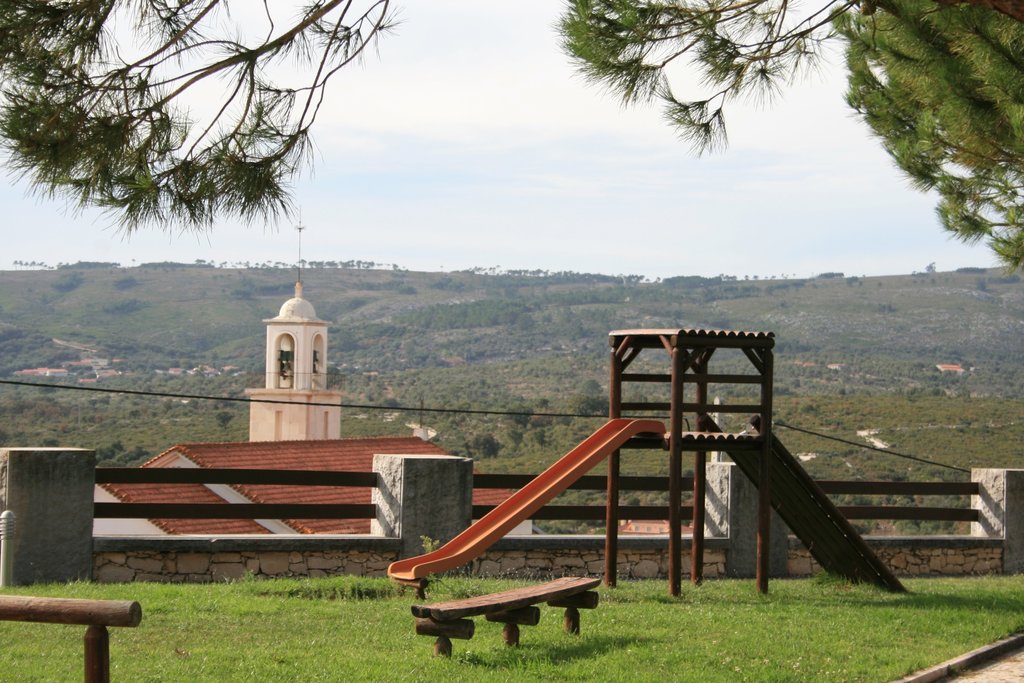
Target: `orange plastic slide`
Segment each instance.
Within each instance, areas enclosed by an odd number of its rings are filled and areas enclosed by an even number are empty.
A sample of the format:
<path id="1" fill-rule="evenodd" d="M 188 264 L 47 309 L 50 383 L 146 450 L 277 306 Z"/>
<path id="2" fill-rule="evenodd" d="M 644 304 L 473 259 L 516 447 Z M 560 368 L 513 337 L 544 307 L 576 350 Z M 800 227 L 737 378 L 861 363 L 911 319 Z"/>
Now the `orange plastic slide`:
<path id="1" fill-rule="evenodd" d="M 474 559 L 521 522 L 532 515 L 634 436 L 644 433 L 652 433 L 662 437 L 665 432 L 664 424 L 657 419 L 611 419 L 593 434 L 521 489 L 439 549 L 423 555 L 393 562 L 388 569 L 388 576 L 399 581 L 412 581 L 458 567 Z"/>

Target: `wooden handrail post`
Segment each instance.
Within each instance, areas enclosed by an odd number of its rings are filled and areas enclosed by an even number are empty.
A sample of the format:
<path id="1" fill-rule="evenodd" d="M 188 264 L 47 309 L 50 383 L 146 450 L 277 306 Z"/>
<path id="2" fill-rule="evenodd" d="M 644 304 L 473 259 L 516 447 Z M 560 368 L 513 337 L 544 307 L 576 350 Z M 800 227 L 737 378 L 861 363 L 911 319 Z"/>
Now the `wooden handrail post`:
<path id="1" fill-rule="evenodd" d="M 84 638 L 84 683 L 110 683 L 109 639 L 109 634 L 107 628 L 101 625 L 90 625 L 86 631 Z"/>
<path id="2" fill-rule="evenodd" d="M 135 627 L 141 623 L 142 609 L 138 602 L 131 601 L 78 599 L 0 595 L 0 620 L 78 625 L 87 625 L 84 640 L 84 683 L 110 683 L 109 633 L 106 626 Z"/>

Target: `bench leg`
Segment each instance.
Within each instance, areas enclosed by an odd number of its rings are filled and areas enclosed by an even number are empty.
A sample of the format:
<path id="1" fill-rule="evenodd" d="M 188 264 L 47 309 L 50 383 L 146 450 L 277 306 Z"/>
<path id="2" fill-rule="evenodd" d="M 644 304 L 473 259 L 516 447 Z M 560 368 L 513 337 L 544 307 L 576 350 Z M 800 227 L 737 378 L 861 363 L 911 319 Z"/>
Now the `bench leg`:
<path id="1" fill-rule="evenodd" d="M 84 675 L 85 683 L 109 683 L 110 677 L 109 650 L 109 635 L 105 626 L 99 625 L 91 625 L 86 631 L 84 639 L 85 650 L 84 655 L 85 670 Z"/>
<path id="2" fill-rule="evenodd" d="M 514 647 L 519 645 L 520 635 L 520 630 L 518 625 L 514 623 L 506 623 L 503 628 L 502 637 L 506 645 Z"/>
<path id="3" fill-rule="evenodd" d="M 564 618 L 564 628 L 566 632 L 572 635 L 579 635 L 580 631 L 580 614 L 578 608 L 574 607 L 569 607 L 565 609 Z"/>
<path id="4" fill-rule="evenodd" d="M 452 644 L 450 639 L 446 636 L 439 636 L 435 642 L 433 651 L 435 656 L 451 657 L 452 653 Z"/>

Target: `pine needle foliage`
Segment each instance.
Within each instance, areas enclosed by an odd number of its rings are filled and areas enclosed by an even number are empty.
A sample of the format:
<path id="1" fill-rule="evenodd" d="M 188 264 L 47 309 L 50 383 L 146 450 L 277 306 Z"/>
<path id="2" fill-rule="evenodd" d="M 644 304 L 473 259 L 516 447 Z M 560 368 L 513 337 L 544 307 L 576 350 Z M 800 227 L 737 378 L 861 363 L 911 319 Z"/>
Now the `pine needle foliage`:
<path id="1" fill-rule="evenodd" d="M 882 141 L 883 146 L 919 190 L 937 190 L 940 200 L 936 210 L 943 227 L 965 242 L 985 240 L 1008 268 L 1024 268 L 1024 46 L 1024 24 L 984 9 L 965 6 L 941 9 L 921 0 L 899 0 L 871 17 L 846 15 L 836 24 L 848 43 L 849 91 L 846 99 Z"/>
<path id="2" fill-rule="evenodd" d="M 564 47 L 584 77 L 617 93 L 626 104 L 661 102 L 668 121 L 699 154 L 723 147 L 727 141 L 725 105 L 739 96 L 769 99 L 794 79 L 820 62 L 823 51 L 837 39 L 846 39 L 850 105 L 864 118 L 915 188 L 939 193 L 937 212 L 943 227 L 964 242 L 986 241 L 1007 269 L 1024 269 L 1024 199 L 1021 195 L 1024 149 L 1024 18 L 1012 3 L 945 0 L 820 1 L 801 12 L 787 0 L 569 0 L 560 23 Z M 669 81 L 686 86 L 687 96 L 678 95 Z"/>
<path id="3" fill-rule="evenodd" d="M 221 217 L 268 222 L 291 209 L 290 182 L 310 158 L 310 134 L 330 77 L 352 62 L 393 25 L 390 0 L 316 0 L 303 4 L 271 0 L 232 3 L 227 0 L 80 0 L 73 2 L 6 0 L 0 4 L 0 140 L 9 166 L 42 193 L 68 199 L 73 206 L 103 208 L 129 233 L 143 226 L 188 230 L 205 230 Z"/>
<path id="4" fill-rule="evenodd" d="M 725 105 L 737 96 L 769 100 L 795 78 L 817 65 L 826 42 L 833 37 L 832 20 L 855 4 L 851 1 L 828 2 L 811 12 L 799 14 L 788 0 L 575 0 L 568 5 L 559 23 L 565 50 L 585 77 L 616 92 L 626 104 L 661 102 L 665 116 L 698 154 L 722 148 L 727 140 Z M 688 80 L 685 97 L 674 90 L 669 78 L 681 67 L 695 76 Z"/>

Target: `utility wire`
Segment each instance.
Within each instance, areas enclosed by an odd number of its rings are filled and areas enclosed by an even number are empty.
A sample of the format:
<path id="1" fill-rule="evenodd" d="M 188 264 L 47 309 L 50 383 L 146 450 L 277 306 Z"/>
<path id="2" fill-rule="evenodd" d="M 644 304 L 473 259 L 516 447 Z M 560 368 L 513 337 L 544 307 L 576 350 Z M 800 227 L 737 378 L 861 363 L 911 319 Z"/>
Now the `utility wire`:
<path id="1" fill-rule="evenodd" d="M 309 402 L 306 405 L 366 410 L 409 411 L 421 413 L 479 415 L 521 417 L 547 417 L 597 419 L 607 419 L 607 415 L 560 412 L 546 412 L 426 407 L 421 404 L 417 407 L 373 405 L 369 404 Z M 0 385 L 6 385 L 140 396 L 167 398 L 222 401 L 243 403 L 294 404 L 290 401 L 244 397 L 218 396 L 82 386 L 0 379 Z M 969 469 L 930 460 L 916 456 L 848 440 L 795 426 L 776 419 L 774 425 L 812 436 L 933 466 L 968 473 Z"/>
<path id="2" fill-rule="evenodd" d="M 816 432 L 791 425 L 776 419 L 773 425 L 782 427 L 824 439 L 833 441 L 910 460 L 933 466 L 969 473 L 971 472 L 969 469 L 929 460 L 920 457 L 898 452 L 845 439 Z"/>
<path id="3" fill-rule="evenodd" d="M 292 401 L 244 397 L 218 396 L 123 389 L 69 385 L 0 379 L 0 384 L 43 388 L 166 398 L 205 400 L 247 403 L 260 403 L 294 405 Z M 513 411 L 458 408 L 443 408 L 394 406 L 346 403 L 330 403 L 310 401 L 302 403 L 306 405 L 328 407 L 338 407 L 354 409 L 460 414 L 506 416 L 586 418 L 608 418 L 604 415 L 558 412 Z"/>

